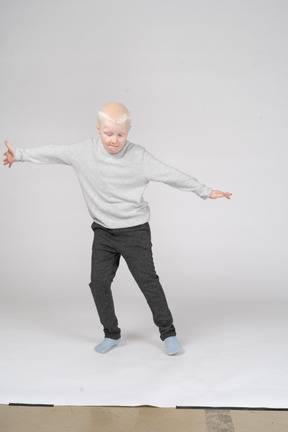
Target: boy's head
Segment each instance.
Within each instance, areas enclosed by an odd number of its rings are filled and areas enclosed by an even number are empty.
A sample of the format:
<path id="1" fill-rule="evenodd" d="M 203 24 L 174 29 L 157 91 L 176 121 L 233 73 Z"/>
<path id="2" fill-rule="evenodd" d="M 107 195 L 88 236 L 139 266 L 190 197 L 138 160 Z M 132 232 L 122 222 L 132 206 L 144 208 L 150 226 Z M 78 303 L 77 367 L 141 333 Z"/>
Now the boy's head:
<path id="1" fill-rule="evenodd" d="M 124 146 L 126 142 L 128 134 L 130 130 L 131 126 L 131 119 L 130 114 L 127 108 L 123 104 L 115 102 L 111 102 L 106 104 L 99 110 L 98 115 L 98 123 L 96 126 L 102 142 L 106 150 L 111 153 L 118 153 Z"/>

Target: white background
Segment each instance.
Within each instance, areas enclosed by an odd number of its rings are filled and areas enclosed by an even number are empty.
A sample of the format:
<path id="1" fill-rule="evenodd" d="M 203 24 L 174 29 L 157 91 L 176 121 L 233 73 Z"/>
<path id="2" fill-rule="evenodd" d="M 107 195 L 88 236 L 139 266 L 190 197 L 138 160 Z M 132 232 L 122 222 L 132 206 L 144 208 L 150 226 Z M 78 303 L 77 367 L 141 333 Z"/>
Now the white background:
<path id="1" fill-rule="evenodd" d="M 49 144 L 71 144 L 95 135 L 97 111 L 106 101 L 122 101 L 130 109 L 133 119 L 129 140 L 144 146 L 159 159 L 188 173 L 213 188 L 233 192 L 232 200 L 202 200 L 195 195 L 181 192 L 161 184 L 151 183 L 145 195 L 152 209 L 151 225 L 156 268 L 166 292 L 180 339 L 193 347 L 197 340 L 206 341 L 208 353 L 214 343 L 220 350 L 217 327 L 229 340 L 230 331 L 235 338 L 235 325 L 244 338 L 250 335 L 252 349 L 264 347 L 266 355 L 274 348 L 275 357 L 262 374 L 269 377 L 279 361 L 285 362 L 287 347 L 280 336 L 285 329 L 287 294 L 287 141 L 288 59 L 287 1 L 279 0 L 129 1 L 43 1 L 0 0 L 1 71 L 0 129 L 2 144 L 6 138 L 12 146 L 27 147 Z M 45 348 L 50 329 L 52 346 L 56 336 L 62 335 L 61 347 L 68 335 L 91 346 L 103 337 L 89 289 L 90 255 L 92 239 L 91 221 L 75 175 L 70 167 L 15 164 L 10 170 L 6 167 L 0 169 L 1 215 L 0 233 L 1 283 L 0 299 L 3 339 L 8 344 L 2 357 L 8 389 L 26 354 L 27 365 L 31 363 L 32 349 L 43 342 L 43 360 L 48 357 Z M 137 341 L 149 335 L 160 343 L 145 302 L 123 262 L 114 283 L 116 307 L 125 338 Z M 177 404 L 179 399 L 167 400 L 165 390 L 152 400 L 141 396 L 129 399 L 119 395 L 116 404 L 151 403 L 162 405 Z M 287 406 L 287 400 L 275 396 L 288 374 L 283 365 L 282 378 L 268 386 L 271 391 L 263 403 Z M 77 398 L 70 400 L 64 390 L 60 403 L 82 403 Z M 88 401 L 93 404 L 114 403 L 105 394 L 102 399 Z M 232 385 L 223 404 L 233 405 Z M 235 404 L 249 405 L 246 392 Z M 178 359 L 189 368 L 190 360 L 187 353 Z M 258 385 L 253 405 L 262 404 Z M 2 402 L 11 402 L 3 386 Z M 235 339 L 237 359 L 243 351 Z M 22 393 L 16 384 L 13 402 Z M 52 385 L 51 398 L 43 396 L 43 400 L 56 400 Z M 67 353 L 60 350 L 58 356 L 65 360 Z M 210 403 L 204 392 L 203 404 Z"/>

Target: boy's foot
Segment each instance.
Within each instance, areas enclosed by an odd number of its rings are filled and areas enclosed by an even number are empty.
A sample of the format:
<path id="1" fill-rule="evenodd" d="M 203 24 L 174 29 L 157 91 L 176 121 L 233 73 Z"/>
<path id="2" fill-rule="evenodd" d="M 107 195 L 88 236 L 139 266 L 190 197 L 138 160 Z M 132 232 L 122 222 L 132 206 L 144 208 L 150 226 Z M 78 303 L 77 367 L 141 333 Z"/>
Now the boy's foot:
<path id="1" fill-rule="evenodd" d="M 182 347 L 179 341 L 176 336 L 172 336 L 165 339 L 165 341 L 166 349 L 169 356 L 174 355 L 178 353 L 182 350 Z"/>
<path id="2" fill-rule="evenodd" d="M 94 348 L 95 351 L 99 353 L 106 353 L 108 352 L 115 346 L 120 342 L 120 338 L 116 340 L 109 338 L 104 338 L 104 340 Z"/>

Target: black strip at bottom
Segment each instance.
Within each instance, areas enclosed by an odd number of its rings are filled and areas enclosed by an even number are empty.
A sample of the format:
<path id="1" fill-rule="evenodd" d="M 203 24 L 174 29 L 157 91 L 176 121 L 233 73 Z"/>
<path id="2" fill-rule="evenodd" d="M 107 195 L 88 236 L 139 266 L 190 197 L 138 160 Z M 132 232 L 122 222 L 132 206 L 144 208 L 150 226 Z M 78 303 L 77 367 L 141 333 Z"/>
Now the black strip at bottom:
<path id="1" fill-rule="evenodd" d="M 202 409 L 226 410 L 242 410 L 261 411 L 288 411 L 288 408 L 278 408 L 258 407 L 220 407 L 200 406 L 176 406 L 176 409 Z"/>
<path id="2" fill-rule="evenodd" d="M 54 407 L 54 405 L 52 404 L 33 404 L 17 403 L 10 403 L 7 405 L 12 406 L 16 406 L 33 407 Z"/>

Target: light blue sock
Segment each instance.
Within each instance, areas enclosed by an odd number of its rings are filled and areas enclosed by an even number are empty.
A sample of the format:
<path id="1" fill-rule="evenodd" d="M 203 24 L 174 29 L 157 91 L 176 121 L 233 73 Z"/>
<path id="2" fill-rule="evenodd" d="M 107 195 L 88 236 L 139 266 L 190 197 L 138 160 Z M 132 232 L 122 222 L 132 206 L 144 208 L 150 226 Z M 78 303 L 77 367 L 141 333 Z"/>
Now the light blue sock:
<path id="1" fill-rule="evenodd" d="M 116 340 L 109 338 L 104 338 L 104 340 L 94 348 L 95 351 L 99 353 L 106 353 L 108 352 L 115 346 L 120 342 L 120 338 Z"/>
<path id="2" fill-rule="evenodd" d="M 176 337 L 177 336 L 172 336 L 165 339 L 166 349 L 169 356 L 174 355 L 181 351 L 182 347 L 179 341 Z"/>

